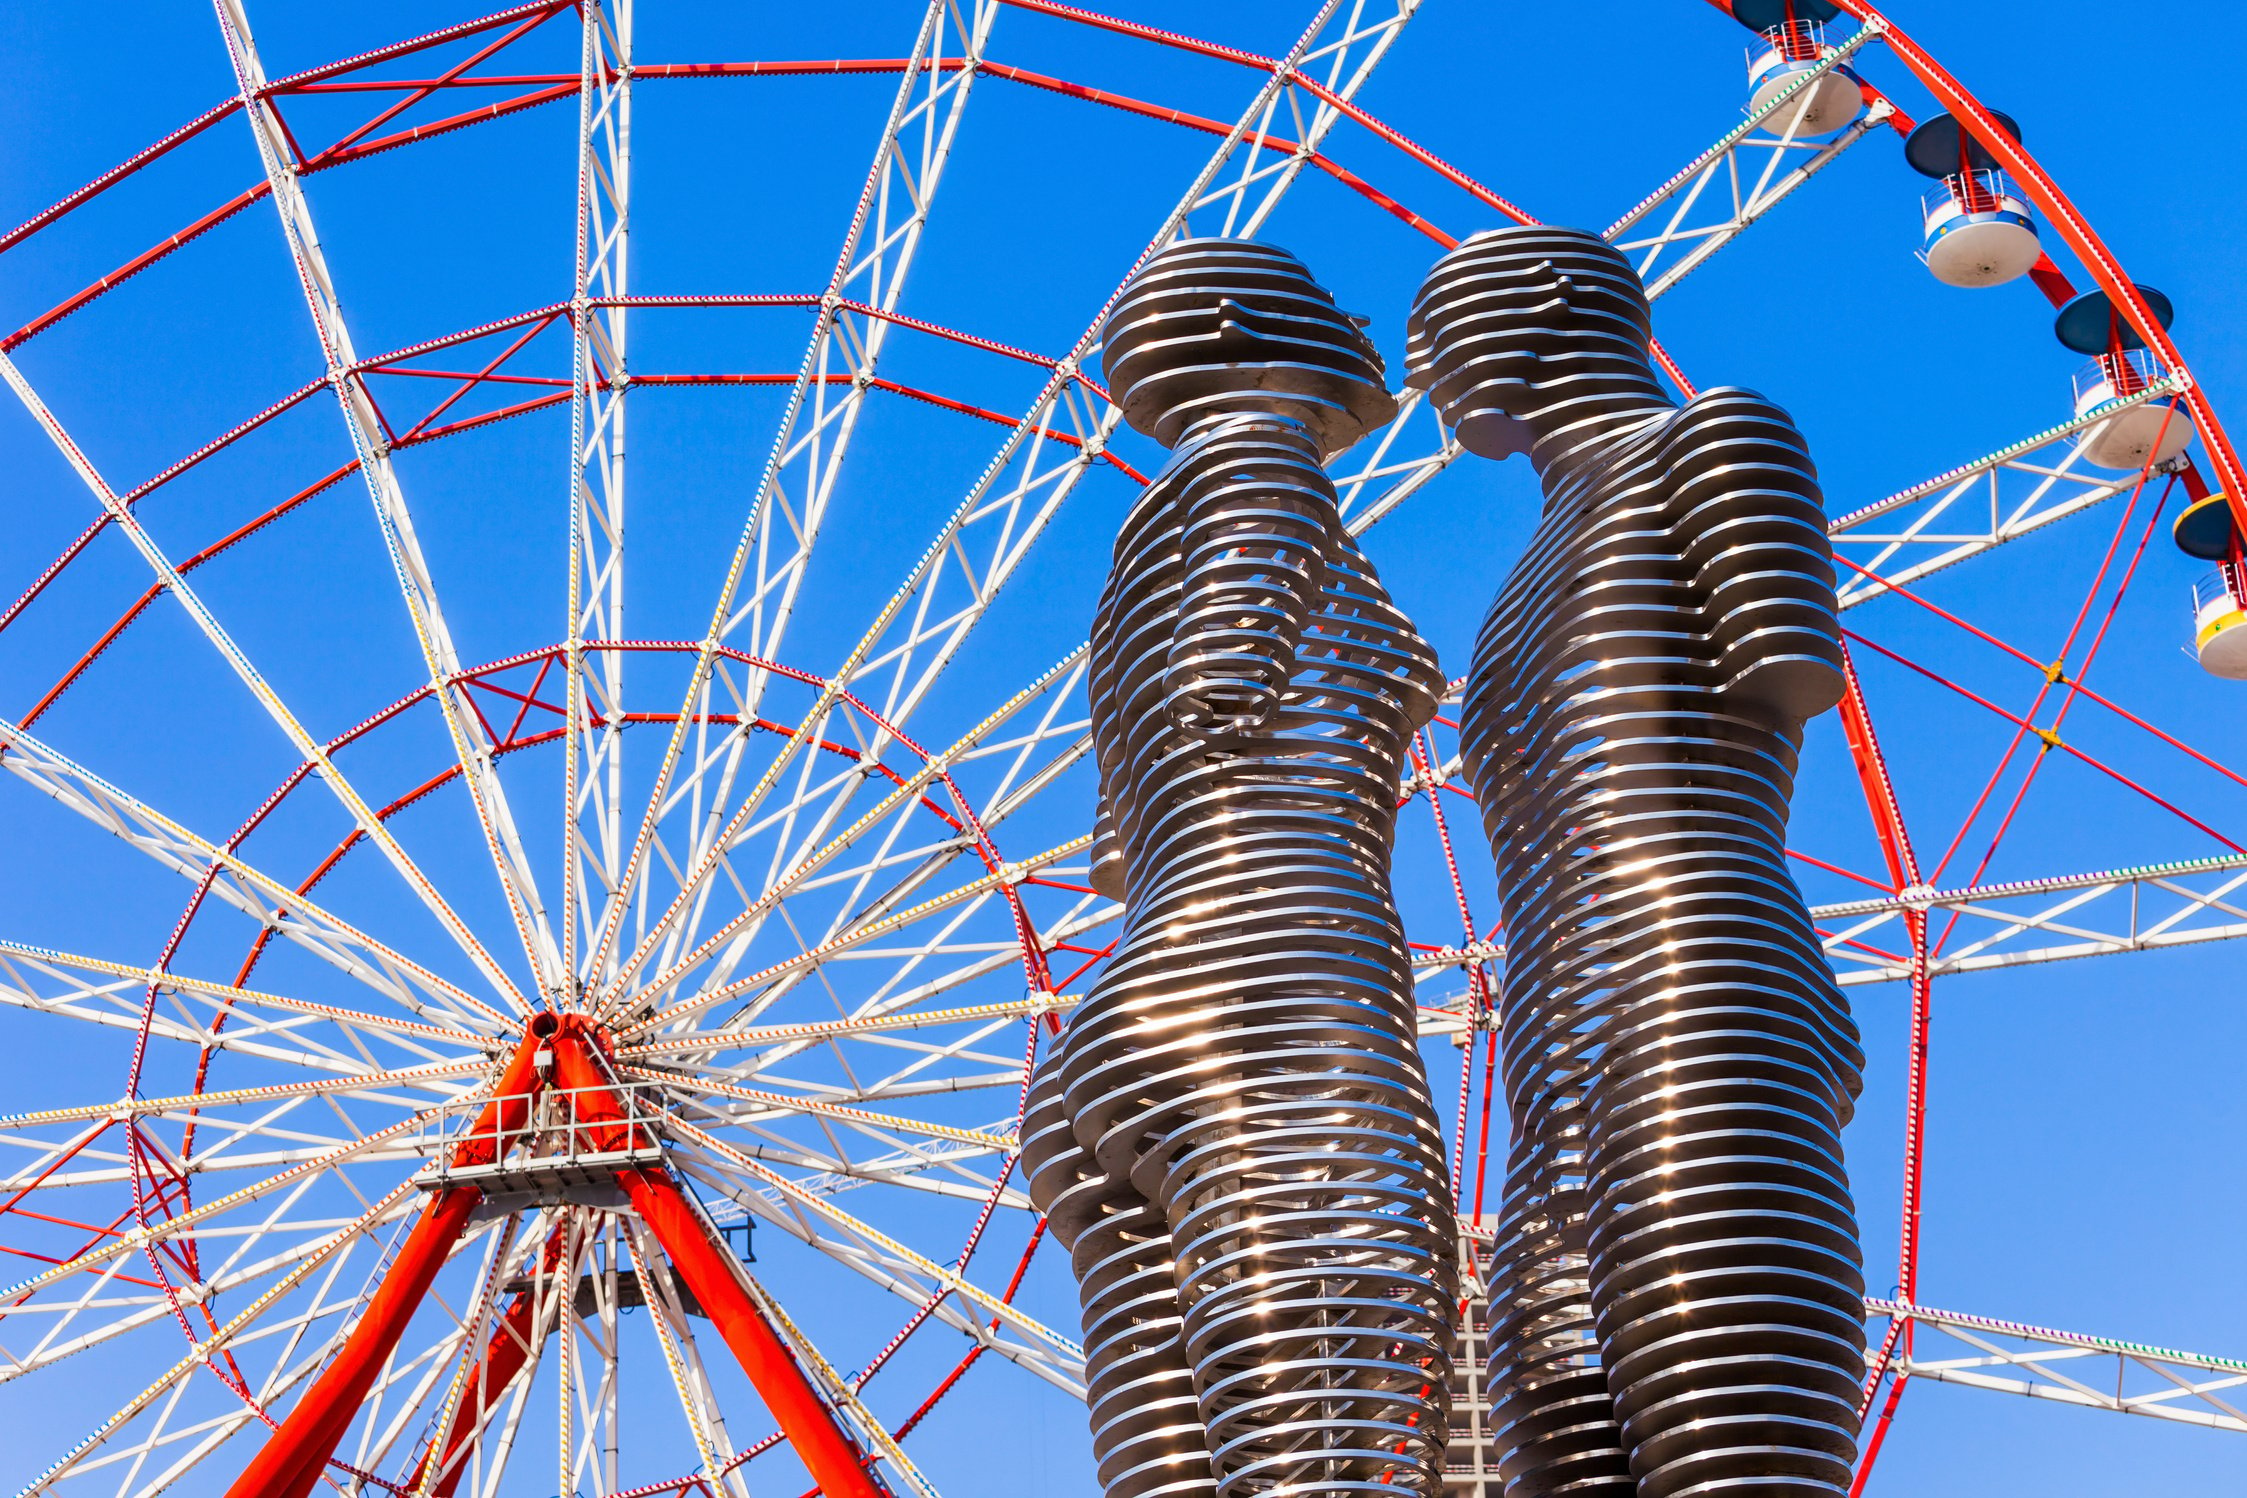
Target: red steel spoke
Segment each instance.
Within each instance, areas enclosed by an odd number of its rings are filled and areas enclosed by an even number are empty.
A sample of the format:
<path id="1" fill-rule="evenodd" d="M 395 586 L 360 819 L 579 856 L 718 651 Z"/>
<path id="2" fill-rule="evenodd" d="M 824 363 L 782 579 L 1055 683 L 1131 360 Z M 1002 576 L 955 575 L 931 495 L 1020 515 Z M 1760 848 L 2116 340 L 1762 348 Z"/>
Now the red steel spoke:
<path id="1" fill-rule="evenodd" d="M 2072 690 L 2226 778 L 2247 788 L 2247 777 L 2174 736 L 2138 714 L 2073 678 L 2065 678 Z M 1901 585 L 1893 583 L 1844 558 L 1836 557 L 1845 566 L 1883 584 L 1887 590 L 1914 603 L 2042 673 L 2049 665 Z"/>
<path id="2" fill-rule="evenodd" d="M 432 84 L 416 89 L 331 145 L 316 158 L 302 164 L 301 170 L 311 170 L 344 151 L 427 97 L 437 88 L 459 79 L 472 68 L 539 26 L 557 10 L 550 8 L 526 18 L 512 29 L 447 70 Z"/>
<path id="3" fill-rule="evenodd" d="M 285 95 L 311 84 L 488 31 L 528 17 L 546 15 L 574 7 L 575 0 L 532 0 L 467 22 L 463 22 L 284 77 L 271 83 L 269 94 Z"/>
<path id="4" fill-rule="evenodd" d="M 2099 759 L 2055 735 L 2050 742 L 2056 747 L 2165 810 L 2237 853 L 2247 854 L 2247 849 Z M 2016 725 L 2025 724 L 2027 720 L 1898 653 L 1845 629 L 1845 637 L 1937 684 L 1943 686 Z"/>
<path id="5" fill-rule="evenodd" d="M 2052 689 L 2061 676 L 2090 613 L 2099 596 L 2151 472 L 2150 460 L 2142 468 L 2085 597 L 2050 667 L 2042 668 L 2045 678 L 2027 712 L 2025 725 L 2017 729 L 1984 789 L 1936 865 L 1933 880 L 1940 881 L 1995 788 L 1999 784 Z M 1979 883 L 1980 872 L 1986 869 L 2013 817 L 2010 809 L 1969 883 Z M 2048 738 L 2015 797 L 2012 809 L 2016 811 L 2048 752 L 2052 740 Z M 2157 448 L 2174 414 L 2173 406 L 2164 416 L 2154 443 Z M 2055 720 L 2048 732 L 2056 734 L 2059 724 Z M 2163 505 L 2173 482 L 2163 490 Z M 1954 926 L 1958 918 L 1954 912 L 1949 925 Z"/>
<path id="6" fill-rule="evenodd" d="M 2057 736 L 2070 711 L 2081 696 L 2080 680 L 2093 667 L 2106 636 L 2107 628 L 2122 600 L 2167 501 L 2167 488 L 2148 519 L 2143 535 L 2105 616 L 2082 660 L 2071 673 L 2061 669 L 2082 626 L 2083 616 L 2079 616 L 2060 655 L 2056 660 L 2028 713 L 2031 722 L 2054 685 L 2065 682 L 2068 687 L 2045 732 Z M 1970 886 L 1979 886 L 2049 755 L 2051 739 L 2046 737 L 2031 763 L 1973 872 L 1965 882 Z M 2103 563 L 2099 579 L 2085 601 L 2085 615 L 2096 599 L 2107 568 Z M 1954 910 L 1945 926 L 1944 941 L 1963 916 Z M 2012 743 L 2016 749 L 2027 729 L 2017 729 Z M 2123 520 L 2124 526 L 2132 516 L 2126 511 Z M 1939 881 L 1943 872 L 1939 865 L 1936 877 Z M 2118 528 L 2116 541 L 2121 540 L 2122 530 Z M 2111 547 L 2108 558 L 2111 563 L 2113 552 Z M 1938 940 L 1938 951 L 1944 942 Z M 2014 752 L 2009 748 L 2007 758 Z"/>

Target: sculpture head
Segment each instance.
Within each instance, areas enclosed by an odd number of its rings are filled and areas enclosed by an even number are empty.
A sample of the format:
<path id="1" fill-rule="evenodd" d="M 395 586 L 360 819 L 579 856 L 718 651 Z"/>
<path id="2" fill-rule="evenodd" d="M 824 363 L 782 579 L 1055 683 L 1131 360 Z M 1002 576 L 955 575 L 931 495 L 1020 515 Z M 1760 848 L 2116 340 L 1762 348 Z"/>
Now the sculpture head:
<path id="1" fill-rule="evenodd" d="M 1383 384 L 1383 362 L 1357 319 L 1343 312 L 1294 255 L 1275 246 L 1242 240 L 1205 238 L 1180 241 L 1153 254 L 1128 281 L 1104 325 L 1103 369 L 1113 397 L 1131 427 L 1170 447 L 1203 415 L 1269 411 L 1303 421 L 1327 456 L 1341 451 L 1394 416 L 1395 403 Z"/>
<path id="2" fill-rule="evenodd" d="M 1437 261 L 1417 294 L 1407 327 L 1408 385 L 1427 391 L 1466 449 L 1493 459 L 1529 451 L 1535 440 L 1623 405 L 1664 399 L 1650 363 L 1651 318 L 1643 286 L 1625 258 L 1594 233 L 1563 228 L 1512 226 L 1475 234 Z"/>

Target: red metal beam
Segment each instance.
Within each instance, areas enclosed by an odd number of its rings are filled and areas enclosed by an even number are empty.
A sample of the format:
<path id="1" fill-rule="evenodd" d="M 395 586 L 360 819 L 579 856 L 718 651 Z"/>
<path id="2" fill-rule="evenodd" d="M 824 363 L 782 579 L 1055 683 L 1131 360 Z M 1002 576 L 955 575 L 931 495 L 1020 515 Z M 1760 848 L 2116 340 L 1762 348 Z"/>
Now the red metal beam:
<path id="1" fill-rule="evenodd" d="M 657 1238 L 683 1283 L 708 1315 L 813 1478 L 830 1498 L 883 1498 L 865 1469 L 860 1453 L 748 1293 L 733 1255 L 716 1241 L 701 1214 L 688 1202 L 668 1171 L 658 1166 L 617 1172 L 616 1178 L 640 1216 Z M 580 1123 L 613 1123 L 613 1129 L 590 1131 L 595 1149 L 621 1149 L 637 1143 L 638 1125 L 625 1123 L 625 1111 L 612 1090 L 616 1083 L 591 1042 L 570 1022 L 556 1041 L 555 1084 L 575 1094 Z"/>
<path id="2" fill-rule="evenodd" d="M 531 92 L 369 140 L 360 137 L 444 85 L 486 82 L 459 76 L 457 69 L 434 80 L 401 81 L 393 86 L 416 91 L 302 163 L 300 173 L 307 174 L 578 94 L 579 80 L 561 75 Z M 262 182 L 0 340 L 0 351 L 11 350 L 265 196 L 270 189 Z M 1230 135 L 1232 127 L 1191 113 L 986 59 L 980 71 L 1017 83 L 1218 136 Z M 633 69 L 636 78 L 878 74 L 904 71 L 911 59 L 835 59 L 773 63 L 643 65 Z M 1306 154 L 1307 162 L 1360 196 L 1448 248 L 1456 240 L 1367 181 L 1317 151 Z M 1309 79 L 1298 79 L 1305 87 L 1457 183 L 1523 222 L 1528 216 Z M 459 66 L 461 70 L 485 58 L 551 12 L 554 7 L 523 7 L 508 16 L 533 15 L 516 31 Z M 83 199 L 77 194 L 11 235 L 7 243 L 36 231 Z M 1250 143 L 1285 155 L 1299 151 L 1297 142 L 1252 132 L 1246 138 Z M 1260 67 L 1271 68 L 1270 60 L 1217 48 L 1217 53 Z M 933 63 L 936 71 L 956 71 L 963 64 L 957 59 Z M 289 91 L 278 83 L 272 93 Z"/>
<path id="3" fill-rule="evenodd" d="M 526 3 L 293 74 L 272 82 L 266 92 L 270 95 L 284 95 L 309 84 L 488 31 L 528 17 L 548 15 L 574 6 L 577 0 L 536 0 Z"/>
<path id="4" fill-rule="evenodd" d="M 1895 23 L 1866 0 L 1834 0 L 1859 21 L 1883 27 L 1883 40 L 1916 77 L 2027 192 L 2125 319 L 2162 363 L 2175 372 L 2189 373 L 2181 352 L 2138 293 L 2120 262 L 2056 182 L 2010 133 L 2001 128 L 1981 101 Z M 2247 471 L 2199 383 L 2194 380 L 2183 393 L 2237 526 L 2247 532 Z"/>
<path id="5" fill-rule="evenodd" d="M 165 155 L 238 109 L 241 101 L 237 98 L 224 101 L 73 192 L 0 237 L 0 253 L 29 237 L 86 202 Z"/>
<path id="6" fill-rule="evenodd" d="M 1912 909 L 1904 914 L 1911 955 L 1911 1004 L 1908 1044 L 1906 1115 L 1897 1281 L 1899 1298 L 1909 1302 L 1916 1298 L 1922 1219 L 1924 1147 L 1931 1017 L 1931 980 L 1926 912 Z M 1840 711 L 1844 733 L 1897 893 L 1922 884 L 1920 868 L 1846 643 L 1842 658 L 1846 688 Z M 1909 1327 L 1894 1322 L 1876 1355 L 1861 1398 L 1860 1421 L 1877 1394 L 1901 1338 L 1908 1343 Z M 1901 1394 L 1901 1379 L 1894 1388 L 1854 1479 L 1853 1493 L 1862 1489 Z"/>
<path id="7" fill-rule="evenodd" d="M 340 154 L 441 87 L 462 79 L 462 75 L 540 25 L 555 13 L 557 7 L 545 9 L 522 20 L 515 27 L 444 71 L 436 80 L 416 88 L 340 139 L 311 161 L 303 163 L 302 169 L 311 170 Z M 278 104 L 273 108 L 278 119 Z"/>
<path id="8" fill-rule="evenodd" d="M 1149 41 L 1174 49 L 1231 62 L 1269 72 L 1277 66 L 1274 59 L 1190 36 L 1047 0 L 1000 0 L 1010 6 Z"/>
<path id="9" fill-rule="evenodd" d="M 466 1183 L 447 1188 L 433 1198 L 393 1260 L 343 1346 L 228 1490 L 226 1498 L 303 1498 L 315 1484 L 450 1253 L 484 1192 Z M 496 1159 L 499 1135 L 522 1128 L 531 1098 L 543 1084 L 537 1060 L 558 1026 L 553 1014 L 534 1015 L 470 1132 L 452 1154 L 455 1169 L 487 1164 Z"/>
<path id="10" fill-rule="evenodd" d="M 139 255 L 0 340 L 0 351 L 11 350 L 203 234 L 271 194 L 270 184 L 260 182 Z M 572 81 L 365 141 L 347 148 L 324 151 L 299 170 L 306 174 L 322 170 L 577 94 L 580 84 Z"/>

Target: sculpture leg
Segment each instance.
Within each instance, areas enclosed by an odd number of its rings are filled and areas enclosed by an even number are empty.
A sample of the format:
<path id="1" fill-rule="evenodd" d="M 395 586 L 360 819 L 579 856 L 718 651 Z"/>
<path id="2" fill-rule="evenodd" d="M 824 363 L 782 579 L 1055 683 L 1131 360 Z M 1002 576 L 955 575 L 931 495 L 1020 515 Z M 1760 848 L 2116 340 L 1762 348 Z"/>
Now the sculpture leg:
<path id="1" fill-rule="evenodd" d="M 1577 1005 L 1509 1005 L 1506 1030 L 1508 1096 L 1517 1100 L 1517 1118 L 1497 1236 L 1486 1347 L 1495 1439 L 1508 1498 L 1630 1498 L 1635 1489 L 1598 1349 L 1590 1294 L 1586 1212 L 1584 1097 L 1596 1041 L 1567 1022 Z"/>
<path id="2" fill-rule="evenodd" d="M 1787 918 L 1757 919 L 1749 891 L 1726 892 L 1704 871 L 1693 897 L 1716 913 L 1666 923 L 1647 998 L 1625 1012 L 1610 1039 L 1590 1111 L 1593 1292 L 1605 1364 L 1642 1498 L 1721 1494 L 1728 1498 L 1794 1498 L 1848 1492 L 1857 1434 L 1856 1404 L 1863 1367 L 1862 1275 L 1839 1137 L 1845 1089 L 1836 1087 L 1830 980 Z"/>
<path id="3" fill-rule="evenodd" d="M 1056 1072 L 1066 1079 L 1068 1121 L 1107 1189 L 1129 1186 L 1161 1207 L 1175 1258 L 1173 1304 L 1183 1308 L 1185 1354 L 1220 1498 L 1357 1492 L 1389 1498 L 1439 1498 L 1457 1304 L 1457 1248 L 1441 1139 L 1417 1053 L 1403 944 L 1380 872 L 1386 853 L 1376 824 L 1334 783 L 1239 783 L 1237 797 L 1174 798 L 1150 832 L 1158 874 L 1141 887 L 1133 934 L 1070 1029 Z M 1219 810 L 1224 839 L 1206 835 Z"/>
<path id="4" fill-rule="evenodd" d="M 1075 1138 L 1063 1107 L 1058 1065 L 1049 1059 L 1033 1082 L 1023 1124 L 1023 1161 L 1032 1197 L 1048 1215 L 1049 1227 L 1071 1254 L 1085 1333 L 1087 1394 L 1097 1477 L 1107 1498 L 1213 1498 L 1215 1491 L 1199 1408 L 1181 1337 L 1183 1324 L 1173 1274 L 1171 1237 L 1164 1215 L 1128 1183 L 1102 1173 Z"/>
<path id="5" fill-rule="evenodd" d="M 1455 1245 L 1446 1230 L 1448 1193 L 1439 1140 L 1399 1101 L 1397 1085 L 1417 1062 L 1399 1035 L 1378 1055 L 1359 1055 L 1354 1075 L 1334 1059 L 1298 1078 L 1263 1078 L 1240 1093 L 1238 1105 L 1185 1124 L 1173 1140 L 1163 1195 L 1177 1256 L 1177 1289 L 1185 1311 L 1186 1340 L 1220 1493 L 1233 1498 L 1262 1492 L 1440 1494 L 1456 1292 Z"/>

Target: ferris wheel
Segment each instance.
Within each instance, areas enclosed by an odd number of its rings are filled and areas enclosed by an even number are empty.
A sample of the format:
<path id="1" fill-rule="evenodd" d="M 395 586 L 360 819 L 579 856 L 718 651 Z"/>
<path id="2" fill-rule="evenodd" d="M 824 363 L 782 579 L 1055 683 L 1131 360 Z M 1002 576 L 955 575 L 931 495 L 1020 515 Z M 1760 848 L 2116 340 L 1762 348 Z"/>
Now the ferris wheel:
<path id="1" fill-rule="evenodd" d="M 295 55 L 242 0 L 218 0 L 203 38 L 227 79 L 204 111 L 0 236 L 0 283 L 63 287 L 0 340 L 22 524 L 0 630 L 0 802 L 11 914 L 0 919 L 0 1400 L 20 1421 L 0 1478 L 28 1493 L 864 1494 L 989 1485 L 1029 1420 L 1081 1430 L 1082 1362 L 1072 1292 L 1014 1167 L 1025 1072 L 1099 969 L 1119 912 L 1091 888 L 1084 635 L 1116 516 L 1160 459 L 1123 429 L 1096 376 L 1100 316 L 1137 259 L 1182 233 L 1269 237 L 1393 294 L 1374 330 L 1392 350 L 1413 278 L 1467 232 L 1531 216 L 1471 141 L 1419 141 L 1373 113 L 1421 0 L 1307 0 L 1258 48 L 1043 0 L 898 0 L 804 23 L 833 52 L 765 56 L 756 34 L 627 0 L 534 0 L 337 56 Z M 2149 617 L 2183 646 L 2161 668 L 2212 693 L 2247 672 L 2247 471 L 2168 329 L 2188 311 L 2131 275 L 2029 150 L 2036 123 L 1997 112 L 1862 0 L 1677 0 L 1747 49 L 1747 73 L 1651 193 L 1619 181 L 1607 234 L 1661 301 L 1775 215 L 1814 214 L 1842 155 L 1890 154 L 1897 237 L 1990 339 L 2057 340 L 2048 418 L 1961 450 L 1909 453 L 1919 477 L 1883 497 L 1828 490 L 1854 678 L 1798 819 L 1798 872 L 1843 985 L 1906 1011 L 1905 1048 L 1894 1288 L 1871 1301 L 1861 1486 L 1927 1383 L 2055 1401 L 2051 1441 L 2102 1412 L 2247 1434 L 2247 1362 L 1927 1304 L 1921 1278 L 1935 996 L 1990 970 L 2083 958 L 2129 982 L 2137 954 L 2247 936 L 2247 779 L 2097 661 Z M 1415 748 L 1399 874 L 1470 1258 L 1506 1120 L 1492 1083 L 1504 942 L 1448 708 Z M 1465 531 L 1481 478 L 1411 392 L 1394 423 L 1332 464 L 1353 530 Z M 353 236 L 400 236 L 399 205 L 523 236 L 458 273 L 376 277 Z M 1132 182 L 993 210 L 991 161 L 1130 152 Z M 728 258 L 687 247 L 715 157 L 754 227 Z M 1470 1355 L 1453 1434 L 1453 1488 L 1495 1494 Z M 2215 567 L 2191 601 L 2157 596 L 2170 547 Z M 2038 575 L 2008 592 L 1975 583 L 2026 556 Z M 1659 356 L 1681 395 L 1719 376 Z"/>

